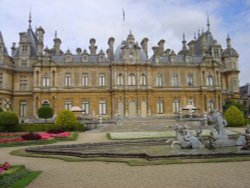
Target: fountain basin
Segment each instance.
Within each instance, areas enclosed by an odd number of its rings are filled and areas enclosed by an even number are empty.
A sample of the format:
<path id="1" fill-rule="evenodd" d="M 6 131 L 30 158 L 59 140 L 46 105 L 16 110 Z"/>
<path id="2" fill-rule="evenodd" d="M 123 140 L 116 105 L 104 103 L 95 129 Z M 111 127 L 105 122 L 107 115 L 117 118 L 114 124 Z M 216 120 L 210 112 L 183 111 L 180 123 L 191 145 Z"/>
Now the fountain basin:
<path id="1" fill-rule="evenodd" d="M 149 160 L 158 159 L 178 157 L 193 158 L 201 158 L 222 157 L 239 155 L 243 156 L 246 155 L 250 155 L 250 150 L 240 150 L 241 146 L 237 146 L 223 147 L 211 149 L 204 148 L 196 149 L 187 149 L 173 148 L 168 144 L 165 143 L 167 139 L 156 139 L 152 140 L 125 141 L 112 142 L 92 143 L 81 144 L 61 145 L 40 146 L 36 147 L 32 147 L 26 148 L 27 152 L 50 155 L 60 155 L 82 157 L 82 158 L 91 157 L 106 157 L 129 158 L 144 158 Z"/>

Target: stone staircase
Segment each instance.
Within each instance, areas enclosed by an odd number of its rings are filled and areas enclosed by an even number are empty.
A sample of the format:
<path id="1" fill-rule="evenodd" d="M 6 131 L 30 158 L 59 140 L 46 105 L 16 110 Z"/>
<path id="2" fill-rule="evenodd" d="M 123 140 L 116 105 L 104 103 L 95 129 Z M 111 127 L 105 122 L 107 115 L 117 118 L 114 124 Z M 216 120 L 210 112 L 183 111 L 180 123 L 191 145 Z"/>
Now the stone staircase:
<path id="1" fill-rule="evenodd" d="M 114 123 L 110 124 L 108 123 L 98 124 L 95 129 L 91 130 L 91 132 L 157 132 L 166 131 L 170 129 L 169 126 L 175 124 L 186 124 L 188 127 L 193 128 L 200 126 L 200 121 L 187 121 L 177 122 L 176 120 L 172 119 L 166 119 L 146 118 L 126 118 L 119 120 L 116 124 Z"/>

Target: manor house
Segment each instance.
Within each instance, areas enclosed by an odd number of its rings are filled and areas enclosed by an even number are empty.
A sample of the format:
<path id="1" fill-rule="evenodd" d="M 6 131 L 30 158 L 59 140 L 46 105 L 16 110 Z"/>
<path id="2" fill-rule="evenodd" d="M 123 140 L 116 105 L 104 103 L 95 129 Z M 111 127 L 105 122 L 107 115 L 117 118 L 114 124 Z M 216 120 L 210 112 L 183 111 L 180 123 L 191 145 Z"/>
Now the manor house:
<path id="1" fill-rule="evenodd" d="M 53 48 L 45 47 L 44 40 L 45 30 L 40 26 L 34 31 L 31 26 L 31 18 L 26 32 L 19 33 L 19 44 L 13 43 L 10 54 L 6 48 L 3 37 L 0 31 L 0 106 L 4 111 L 9 110 L 16 112 L 21 119 L 36 117 L 38 108 L 45 104 L 53 108 L 56 116 L 61 109 L 70 109 L 74 106 L 80 107 L 86 116 L 102 115 L 108 119 L 118 115 L 126 117 L 150 117 L 171 116 L 179 113 L 184 106 L 191 104 L 197 108 L 196 113 L 207 112 L 215 108 L 221 110 L 224 101 L 230 99 L 235 100 L 239 98 L 239 81 L 238 54 L 232 46 L 230 36 L 226 37 L 226 45 L 224 49 L 214 38 L 210 30 L 209 19 L 207 25 L 207 30 L 198 34 L 193 40 L 187 42 L 183 34 L 182 49 L 176 52 L 165 47 L 165 40 L 161 39 L 153 48 L 148 47 L 148 38 L 143 38 L 140 44 L 136 42 L 134 35 L 130 32 L 124 40 L 116 45 L 113 37 L 108 38 L 107 51 L 99 50 L 94 37 L 89 40 L 89 50 L 77 48 L 75 53 L 61 50 L 61 39 L 55 35 Z M 152 54 L 149 58 L 149 52 L 152 48 Z"/>

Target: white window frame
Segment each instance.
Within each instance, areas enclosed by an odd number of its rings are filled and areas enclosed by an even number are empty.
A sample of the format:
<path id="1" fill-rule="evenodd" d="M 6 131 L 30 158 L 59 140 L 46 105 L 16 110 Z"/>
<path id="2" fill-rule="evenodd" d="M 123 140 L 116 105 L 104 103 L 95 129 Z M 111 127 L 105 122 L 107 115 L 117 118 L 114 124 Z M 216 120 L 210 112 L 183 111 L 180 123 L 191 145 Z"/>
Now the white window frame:
<path id="1" fill-rule="evenodd" d="M 193 86 L 193 73 L 192 75 L 191 73 L 187 75 L 187 85 L 189 86 Z"/>
<path id="2" fill-rule="evenodd" d="M 207 86 L 213 86 L 213 78 L 210 74 L 207 78 Z"/>
<path id="3" fill-rule="evenodd" d="M 70 87 L 72 82 L 71 79 L 72 81 L 71 74 L 70 73 L 66 73 L 65 76 L 65 85 L 66 87 Z"/>
<path id="4" fill-rule="evenodd" d="M 178 74 L 173 74 L 172 77 L 172 86 L 178 86 Z"/>
<path id="5" fill-rule="evenodd" d="M 87 73 L 83 73 L 82 76 L 82 86 L 84 87 L 88 87 L 89 83 L 88 82 L 88 74 Z"/>
<path id="6" fill-rule="evenodd" d="M 48 75 L 44 75 L 43 78 L 42 82 L 43 81 L 42 83 L 43 87 L 49 87 L 50 85 L 50 80 Z"/>
<path id="7" fill-rule="evenodd" d="M 25 101 L 20 101 L 19 106 L 19 116 L 22 117 L 26 117 L 27 115 L 27 102 Z"/>
<path id="8" fill-rule="evenodd" d="M 72 100 L 65 100 L 64 103 L 64 109 L 70 110 L 72 107 Z"/>
<path id="9" fill-rule="evenodd" d="M 128 75 L 128 85 L 133 86 L 137 85 L 136 84 L 136 78 L 135 74 L 131 73 Z"/>
<path id="10" fill-rule="evenodd" d="M 163 78 L 162 74 L 158 74 L 156 77 L 156 86 L 161 87 L 159 86 L 163 86 Z"/>
<path id="11" fill-rule="evenodd" d="M 179 113 L 180 109 L 180 101 L 177 99 L 175 99 L 172 104 L 173 112 L 174 113 Z"/>
<path id="12" fill-rule="evenodd" d="M 87 115 L 88 113 L 89 115 L 89 111 L 90 105 L 88 100 L 84 100 L 82 103 L 82 107 L 83 113 Z"/>
<path id="13" fill-rule="evenodd" d="M 105 75 L 104 74 L 100 74 L 99 77 L 99 86 L 103 87 L 104 85 L 105 87 Z"/>
<path id="14" fill-rule="evenodd" d="M 159 114 L 163 114 L 164 112 L 164 104 L 163 100 L 157 100 L 156 107 L 156 113 Z"/>
<path id="15" fill-rule="evenodd" d="M 142 86 L 146 86 L 147 82 L 146 80 L 146 76 L 143 72 L 143 74 L 141 74 L 140 79 L 140 85 Z"/>
<path id="16" fill-rule="evenodd" d="M 99 115 L 106 115 L 106 101 L 104 100 L 100 100 L 99 103 Z"/>
<path id="17" fill-rule="evenodd" d="M 117 77 L 117 85 L 121 86 L 124 85 L 124 81 L 122 73 L 119 73 Z"/>

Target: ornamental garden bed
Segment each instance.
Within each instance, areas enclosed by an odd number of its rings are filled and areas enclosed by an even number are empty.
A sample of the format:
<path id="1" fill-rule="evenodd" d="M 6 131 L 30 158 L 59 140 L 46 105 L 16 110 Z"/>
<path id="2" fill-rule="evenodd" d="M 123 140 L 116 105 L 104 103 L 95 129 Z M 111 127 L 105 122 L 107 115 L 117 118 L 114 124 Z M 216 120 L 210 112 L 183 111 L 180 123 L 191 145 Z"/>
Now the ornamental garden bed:
<path id="1" fill-rule="evenodd" d="M 0 164 L 0 188 L 4 188 L 8 187 L 13 188 L 23 188 L 27 185 L 38 176 L 41 172 L 42 171 L 31 171 L 25 168 L 25 166 L 21 165 L 11 165 L 7 162 L 2 163 L 4 164 Z"/>
<path id="2" fill-rule="evenodd" d="M 38 132 L 31 133 L 24 132 L 21 132 L 17 133 L 0 133 L 0 147 L 4 147 L 21 146 L 32 145 L 45 144 L 49 144 L 54 143 L 60 141 L 73 141 L 77 139 L 78 135 L 78 133 L 76 132 L 64 132 L 58 133 Z M 33 137 L 37 135 L 38 139 L 34 139 Z M 28 139 L 26 134 L 32 134 L 30 135 L 32 136 L 28 135 Z M 26 135 L 26 138 L 24 138 L 24 135 Z"/>

